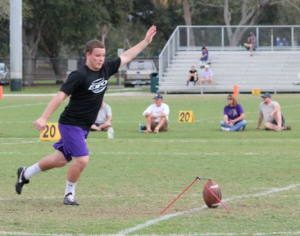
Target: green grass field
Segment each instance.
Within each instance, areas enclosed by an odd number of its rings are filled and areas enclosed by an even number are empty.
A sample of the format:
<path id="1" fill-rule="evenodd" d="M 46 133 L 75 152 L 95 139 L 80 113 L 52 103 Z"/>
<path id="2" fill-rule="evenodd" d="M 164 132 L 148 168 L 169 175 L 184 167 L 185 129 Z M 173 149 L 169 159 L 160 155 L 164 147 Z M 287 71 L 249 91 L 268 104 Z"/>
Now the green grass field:
<path id="1" fill-rule="evenodd" d="M 153 102 L 153 94 L 149 94 L 133 96 L 107 94 L 105 100 L 113 108 L 113 126 L 115 130 L 115 139 L 108 139 L 105 132 L 92 132 L 87 141 L 90 152 L 90 162 L 77 185 L 76 198 L 80 206 L 66 206 L 62 205 L 67 167 L 38 174 L 31 179 L 31 183 L 24 186 L 22 195 L 16 195 L 14 188 L 16 177 L 16 171 L 19 166 L 27 166 L 37 162 L 40 158 L 53 152 L 52 142 L 39 142 L 39 132 L 33 128 L 33 123 L 41 114 L 52 97 L 4 97 L 0 103 L 0 235 L 25 235 L 30 236 L 45 235 L 50 236 L 127 234 L 140 235 L 270 235 L 300 235 L 300 183 L 299 166 L 300 162 L 299 133 L 300 128 L 299 109 L 300 94 L 274 95 L 273 100 L 278 101 L 286 118 L 286 123 L 292 126 L 292 131 L 275 132 L 255 129 L 258 115 L 258 106 L 261 101 L 260 96 L 240 95 L 239 100 L 246 112 L 247 127 L 243 132 L 222 132 L 219 127 L 219 123 L 222 119 L 223 106 L 227 103 L 225 95 L 165 95 L 164 100 L 170 107 L 170 132 L 155 134 L 143 134 L 138 131 L 139 120 L 143 122 L 142 111 Z M 198 175 L 212 178 L 219 184 L 222 190 L 224 203 L 232 211 L 230 215 L 221 205 L 216 209 L 205 209 L 202 195 L 203 185 L 198 181 L 173 205 L 160 217 L 160 212 L 188 186 Z M 180 110 L 193 110 L 196 123 L 177 123 Z M 57 122 L 64 105 L 53 116 L 49 122 Z"/>

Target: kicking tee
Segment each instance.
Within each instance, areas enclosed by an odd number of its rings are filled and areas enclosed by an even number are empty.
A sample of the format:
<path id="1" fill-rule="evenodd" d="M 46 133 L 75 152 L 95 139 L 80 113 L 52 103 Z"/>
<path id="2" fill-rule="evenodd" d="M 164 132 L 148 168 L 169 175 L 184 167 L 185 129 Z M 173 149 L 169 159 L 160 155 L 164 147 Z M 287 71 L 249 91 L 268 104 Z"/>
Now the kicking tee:
<path id="1" fill-rule="evenodd" d="M 69 104 L 65 108 L 59 119 L 59 123 L 67 125 L 71 125 L 80 127 L 86 129 L 90 129 L 91 125 L 94 124 L 101 106 L 102 102 L 107 86 L 108 79 L 114 74 L 117 73 L 121 63 L 121 58 L 111 60 L 105 60 L 105 61 L 102 67 L 99 71 L 93 71 L 89 69 L 86 65 L 81 68 L 77 70 L 72 72 L 68 77 L 67 81 L 62 86 L 59 90 L 70 96 Z"/>

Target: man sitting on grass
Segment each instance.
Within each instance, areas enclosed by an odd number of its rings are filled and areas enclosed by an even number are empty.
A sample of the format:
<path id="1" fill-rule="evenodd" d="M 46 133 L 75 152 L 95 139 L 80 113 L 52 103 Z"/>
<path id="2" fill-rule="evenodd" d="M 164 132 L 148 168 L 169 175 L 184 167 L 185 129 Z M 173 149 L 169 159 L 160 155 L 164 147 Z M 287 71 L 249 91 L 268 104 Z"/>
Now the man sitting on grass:
<path id="1" fill-rule="evenodd" d="M 259 107 L 260 111 L 258 121 L 258 123 L 255 129 L 259 129 L 263 119 L 265 120 L 265 129 L 268 130 L 273 130 L 277 131 L 286 130 L 291 130 L 291 126 L 284 126 L 285 122 L 283 115 L 282 115 L 279 103 L 275 101 L 272 101 L 271 94 L 267 93 L 266 93 L 260 97 L 264 98 L 263 99 L 263 102 L 261 102 Z"/>
<path id="2" fill-rule="evenodd" d="M 146 125 L 147 129 L 143 132 L 146 133 L 150 133 L 152 132 L 157 133 L 160 131 L 168 131 L 169 127 L 169 118 L 168 118 L 170 110 L 168 105 L 162 102 L 163 96 L 159 94 L 158 94 L 153 98 L 155 101 L 155 103 L 149 106 L 143 113 L 143 115 L 146 119 Z"/>

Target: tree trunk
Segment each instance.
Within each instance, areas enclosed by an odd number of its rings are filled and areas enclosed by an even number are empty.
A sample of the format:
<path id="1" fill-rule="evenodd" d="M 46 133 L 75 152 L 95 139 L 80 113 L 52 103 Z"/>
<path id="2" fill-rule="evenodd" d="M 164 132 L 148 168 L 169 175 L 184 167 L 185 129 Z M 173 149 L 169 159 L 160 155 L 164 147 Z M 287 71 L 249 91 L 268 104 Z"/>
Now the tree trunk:
<path id="1" fill-rule="evenodd" d="M 258 18 L 261 13 L 263 8 L 271 2 L 268 0 L 265 1 L 260 4 L 259 2 L 254 5 L 249 5 L 249 4 L 248 0 L 243 0 L 241 3 L 241 19 L 238 25 L 245 25 L 250 26 L 248 27 L 236 28 L 233 33 L 233 29 L 230 27 L 226 27 L 227 32 L 230 46 L 238 46 L 238 44 L 242 44 L 241 39 L 252 25 L 256 23 Z M 224 19 L 226 26 L 230 26 L 231 24 L 231 15 L 230 11 L 229 2 L 228 0 L 224 0 Z"/>
<path id="2" fill-rule="evenodd" d="M 24 78 L 25 84 L 30 86 L 33 85 L 34 81 L 35 72 L 36 64 L 36 55 L 38 47 L 38 43 L 40 39 L 40 33 L 32 32 L 34 33 L 29 32 L 25 33 L 23 29 L 23 36 L 22 34 L 23 40 L 23 45 L 24 65 Z"/>
<path id="3" fill-rule="evenodd" d="M 183 11 L 184 15 L 185 22 L 187 26 L 192 26 L 192 20 L 191 15 L 190 8 L 188 0 L 182 0 Z M 195 41 L 194 32 L 192 28 L 190 28 L 188 34 L 189 32 L 189 46 L 195 46 Z"/>
<path id="4" fill-rule="evenodd" d="M 61 67 L 61 63 L 59 59 L 55 58 L 50 58 L 50 61 L 52 65 L 53 70 L 55 74 L 56 84 L 63 84 L 64 82 L 64 77 L 66 77 L 66 71 L 65 74 Z"/>
<path id="5" fill-rule="evenodd" d="M 105 46 L 105 41 L 107 34 L 107 25 L 102 25 L 101 28 L 101 41 Z"/>

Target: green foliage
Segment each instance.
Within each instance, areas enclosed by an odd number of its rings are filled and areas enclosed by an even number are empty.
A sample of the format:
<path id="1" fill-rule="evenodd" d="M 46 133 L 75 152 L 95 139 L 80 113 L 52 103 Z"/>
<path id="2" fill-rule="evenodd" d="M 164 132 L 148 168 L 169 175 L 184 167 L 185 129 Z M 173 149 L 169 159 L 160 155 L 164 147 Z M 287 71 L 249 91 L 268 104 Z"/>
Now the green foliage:
<path id="1" fill-rule="evenodd" d="M 6 34 L 0 32 L 0 57 L 8 57 L 9 53 L 9 42 L 8 38 Z"/>

